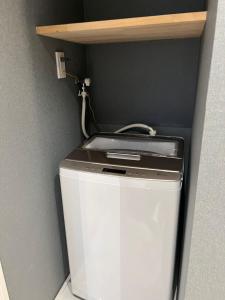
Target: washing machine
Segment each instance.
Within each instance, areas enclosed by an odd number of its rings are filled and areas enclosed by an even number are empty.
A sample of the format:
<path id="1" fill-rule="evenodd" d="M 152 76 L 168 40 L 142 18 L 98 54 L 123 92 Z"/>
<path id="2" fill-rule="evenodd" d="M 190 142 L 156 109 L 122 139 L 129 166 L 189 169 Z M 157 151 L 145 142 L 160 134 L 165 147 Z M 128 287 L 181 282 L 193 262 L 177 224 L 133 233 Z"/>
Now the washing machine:
<path id="1" fill-rule="evenodd" d="M 118 134 L 103 134 L 93 136 L 80 147 L 67 156 L 60 166 L 60 176 L 68 251 L 72 290 L 73 294 L 79 299 L 92 300 L 171 300 L 173 295 L 172 288 L 173 284 L 178 221 L 183 172 L 183 139 L 174 137 L 166 137 L 158 136 L 154 137 Z"/>

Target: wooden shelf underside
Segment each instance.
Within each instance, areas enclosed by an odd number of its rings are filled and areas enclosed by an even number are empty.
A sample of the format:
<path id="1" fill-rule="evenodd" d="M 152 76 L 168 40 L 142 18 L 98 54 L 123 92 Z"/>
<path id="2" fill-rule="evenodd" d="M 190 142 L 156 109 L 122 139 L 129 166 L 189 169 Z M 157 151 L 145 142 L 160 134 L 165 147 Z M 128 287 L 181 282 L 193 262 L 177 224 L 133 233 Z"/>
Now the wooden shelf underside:
<path id="1" fill-rule="evenodd" d="M 207 12 L 192 12 L 190 13 L 185 13 L 165 15 L 133 18 L 101 21 L 88 22 L 46 26 L 40 26 L 36 27 L 36 34 L 54 38 L 82 44 L 114 43 L 117 42 L 140 41 L 151 40 L 186 38 L 200 37 L 204 29 L 207 16 Z"/>

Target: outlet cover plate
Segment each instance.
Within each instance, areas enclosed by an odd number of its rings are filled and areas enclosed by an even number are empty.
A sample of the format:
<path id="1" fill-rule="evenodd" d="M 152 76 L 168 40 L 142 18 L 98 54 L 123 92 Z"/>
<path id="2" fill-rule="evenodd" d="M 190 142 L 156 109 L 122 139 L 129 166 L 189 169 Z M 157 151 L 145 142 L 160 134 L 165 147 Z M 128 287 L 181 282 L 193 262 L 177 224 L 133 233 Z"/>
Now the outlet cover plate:
<path id="1" fill-rule="evenodd" d="M 65 53 L 63 52 L 55 52 L 56 63 L 57 73 L 57 78 L 60 79 L 66 78 L 66 72 L 65 57 Z"/>

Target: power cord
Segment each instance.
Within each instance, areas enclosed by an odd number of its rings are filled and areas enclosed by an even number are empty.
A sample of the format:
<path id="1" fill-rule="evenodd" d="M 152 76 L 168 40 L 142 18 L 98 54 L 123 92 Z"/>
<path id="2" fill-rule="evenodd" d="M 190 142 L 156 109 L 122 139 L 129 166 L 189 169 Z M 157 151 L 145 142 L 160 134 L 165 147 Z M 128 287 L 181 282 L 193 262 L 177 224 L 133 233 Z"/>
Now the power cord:
<path id="1" fill-rule="evenodd" d="M 100 129 L 97 123 L 97 122 L 94 111 L 92 107 L 91 101 L 92 101 L 90 94 L 88 94 L 88 100 L 89 110 L 90 110 L 93 122 L 94 125 L 97 131 L 100 131 Z"/>
<path id="2" fill-rule="evenodd" d="M 79 79 L 78 76 L 72 74 L 67 72 L 64 73 L 71 78 L 75 79 L 77 83 L 78 81 L 79 83 Z"/>

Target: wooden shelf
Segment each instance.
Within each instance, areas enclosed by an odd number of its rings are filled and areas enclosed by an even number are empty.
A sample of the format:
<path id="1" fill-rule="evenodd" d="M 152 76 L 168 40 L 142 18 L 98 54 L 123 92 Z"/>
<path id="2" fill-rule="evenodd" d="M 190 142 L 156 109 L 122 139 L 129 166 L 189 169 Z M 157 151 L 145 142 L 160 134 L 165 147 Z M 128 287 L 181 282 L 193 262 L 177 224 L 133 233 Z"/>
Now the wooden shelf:
<path id="1" fill-rule="evenodd" d="M 165 15 L 133 18 L 101 21 L 88 22 L 69 24 L 46 26 L 40 26 L 36 27 L 36 34 L 53 38 L 84 44 L 113 43 L 117 42 L 140 41 L 148 40 L 171 39 L 185 38 L 200 37 L 204 28 L 207 16 L 207 12 L 194 12 L 190 13 L 185 13 Z"/>

